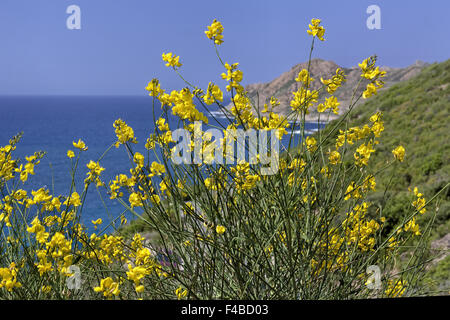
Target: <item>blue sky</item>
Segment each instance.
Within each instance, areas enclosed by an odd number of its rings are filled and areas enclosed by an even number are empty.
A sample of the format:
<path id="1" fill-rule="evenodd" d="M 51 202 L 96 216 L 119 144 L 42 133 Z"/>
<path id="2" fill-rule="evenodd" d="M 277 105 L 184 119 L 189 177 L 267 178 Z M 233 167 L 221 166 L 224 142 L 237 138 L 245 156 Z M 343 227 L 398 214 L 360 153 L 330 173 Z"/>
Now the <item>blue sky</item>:
<path id="1" fill-rule="evenodd" d="M 446 0 L 422 1 L 389 0 L 303 1 L 228 0 L 224 1 L 202 0 L 197 1 L 107 0 L 0 0 L 0 95 L 24 95 L 46 94 L 69 95 L 145 95 L 145 85 L 154 77 L 159 78 L 164 88 L 169 90 L 183 88 L 183 83 L 171 69 L 165 67 L 161 57 L 162 52 L 172 51 L 181 57 L 183 65 L 180 71 L 187 80 L 204 87 L 211 80 L 220 83 L 221 66 L 217 60 L 212 44 L 202 33 L 215 17 L 223 23 L 225 41 L 220 48 L 222 58 L 231 63 L 239 61 L 244 74 L 244 84 L 270 81 L 296 64 L 307 60 L 310 44 L 306 29 L 311 18 L 321 18 L 326 31 L 325 40 L 317 45 L 314 57 L 331 60 L 344 67 L 353 66 L 370 55 L 378 54 L 380 66 L 404 67 L 417 61 L 440 62 L 449 58 L 450 44 L 448 40 L 450 3 Z M 367 6 L 377 4 L 381 10 L 381 30 L 369 30 L 366 26 Z M 81 8 L 81 30 L 70 30 L 66 28 L 67 7 L 74 4 Z"/>

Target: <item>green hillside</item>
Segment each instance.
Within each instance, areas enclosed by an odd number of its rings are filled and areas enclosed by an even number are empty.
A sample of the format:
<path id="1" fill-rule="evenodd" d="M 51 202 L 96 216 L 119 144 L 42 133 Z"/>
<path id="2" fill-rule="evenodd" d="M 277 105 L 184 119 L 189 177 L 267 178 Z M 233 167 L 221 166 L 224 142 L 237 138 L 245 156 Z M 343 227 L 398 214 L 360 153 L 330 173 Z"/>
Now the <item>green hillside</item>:
<path id="1" fill-rule="evenodd" d="M 406 154 L 404 162 L 396 167 L 394 175 L 389 170 L 382 173 L 377 180 L 378 192 L 373 195 L 373 202 L 381 198 L 385 187 L 390 183 L 387 206 L 388 216 L 394 220 L 398 213 L 404 211 L 404 205 L 410 206 L 409 201 L 405 201 L 409 193 L 407 189 L 417 187 L 429 198 L 443 188 L 450 180 L 450 72 L 450 59 L 442 63 L 432 65 L 426 68 L 417 76 L 407 81 L 399 83 L 369 100 L 365 103 L 359 106 L 352 112 L 348 127 L 360 125 L 368 122 L 369 117 L 378 111 L 382 111 L 385 129 L 372 162 L 375 170 L 384 166 L 385 162 L 392 159 L 391 150 L 402 144 L 406 150 Z M 443 236 L 450 231 L 450 188 L 440 198 L 440 202 L 437 222 L 436 236 Z"/>
<path id="2" fill-rule="evenodd" d="M 378 111 L 382 111 L 385 129 L 371 161 L 373 171 L 380 169 L 393 157 L 391 152 L 397 145 L 403 145 L 407 151 L 404 162 L 381 173 L 377 178 L 377 190 L 369 199 L 375 204 L 383 202 L 385 206 L 384 213 L 387 217 L 391 226 L 395 225 L 402 214 L 411 210 L 411 193 L 407 189 L 416 187 L 425 195 L 426 199 L 430 199 L 450 182 L 450 59 L 444 62 L 433 64 L 427 67 L 417 76 L 407 81 L 399 83 L 371 98 L 367 102 L 356 107 L 350 115 L 349 127 L 362 125 L 368 122 L 369 117 Z M 433 202 L 427 213 L 418 219 L 419 225 L 424 226 L 433 217 L 434 211 L 437 211 L 431 234 L 431 241 L 439 239 L 450 233 L 450 188 L 446 188 Z M 449 255 L 448 257 L 432 267 L 429 273 L 436 280 L 446 282 L 447 294 L 450 281 L 450 270 Z M 327 131 L 334 126 L 331 122 L 324 131 Z M 385 190 L 389 184 L 389 190 L 384 196 Z M 441 285 L 432 289 L 444 289 Z"/>

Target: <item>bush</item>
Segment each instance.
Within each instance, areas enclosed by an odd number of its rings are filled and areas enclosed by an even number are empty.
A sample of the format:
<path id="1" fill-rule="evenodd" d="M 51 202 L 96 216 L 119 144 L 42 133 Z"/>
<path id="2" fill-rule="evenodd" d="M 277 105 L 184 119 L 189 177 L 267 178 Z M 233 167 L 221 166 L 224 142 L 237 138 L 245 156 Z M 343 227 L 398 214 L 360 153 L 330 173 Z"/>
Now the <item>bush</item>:
<path id="1" fill-rule="evenodd" d="M 299 89 L 293 93 L 290 116 L 300 127 L 301 136 L 294 136 L 294 124 L 275 113 L 278 102 L 273 96 L 261 110 L 252 105 L 242 85 L 243 75 L 236 64 L 224 63 L 218 49 L 223 40 L 221 23 L 215 20 L 205 33 L 213 41 L 219 61 L 225 67 L 222 77 L 227 83 L 226 90 L 231 96 L 231 106 L 222 105 L 223 91 L 213 82 L 204 91 L 186 82 L 187 88 L 167 94 L 155 78 L 146 87 L 153 99 L 154 115 L 158 104 L 162 106 L 162 115 L 154 118 L 154 131 L 146 142 L 147 156 L 133 150 L 136 140 L 133 129 L 120 119 L 113 124 L 118 140 L 113 144 L 127 151 L 132 165 L 129 174 L 121 174 L 108 183 L 102 182 L 100 161 L 90 161 L 82 194 L 76 192 L 73 178 L 69 195 L 53 196 L 44 188 L 30 194 L 19 188 L 18 181 L 25 182 L 43 155 L 38 153 L 28 158 L 25 165 L 12 156 L 20 137 L 12 139 L 9 145 L 0 149 L 1 223 L 2 234 L 0 266 L 0 297 L 8 299 L 24 298 L 41 299 L 94 299 L 105 298 L 138 299 L 340 299 L 420 295 L 417 283 L 424 265 L 424 254 L 413 254 L 400 271 L 395 265 L 401 248 L 413 238 L 420 240 L 412 253 L 420 251 L 429 227 L 420 230 L 415 217 L 425 214 L 427 201 L 417 189 L 399 199 L 393 213 L 385 212 L 383 206 L 372 207 L 368 199 L 374 190 L 378 174 L 403 161 L 405 150 L 396 145 L 391 160 L 374 171 L 368 165 L 384 130 L 382 113 L 372 114 L 364 125 L 349 127 L 349 116 L 358 100 L 372 96 L 383 86 L 384 73 L 375 66 L 376 57 L 365 59 L 360 65 L 365 91 L 354 98 L 348 112 L 312 137 L 305 134 L 305 116 L 315 106 L 320 113 L 336 112 L 340 105 L 332 96 L 346 78 L 339 68 L 331 79 L 321 79 L 320 89 L 312 90 L 309 69 L 302 70 L 296 79 Z M 131 236 L 120 227 L 114 234 L 89 234 L 79 220 L 87 190 L 94 187 L 106 189 L 112 199 L 119 201 L 140 220 L 136 230 L 155 230 L 155 239 L 145 239 L 138 233 Z M 247 144 L 232 134 L 234 129 L 243 129 L 260 138 L 270 133 L 268 154 L 251 154 L 253 139 Z M 216 131 L 202 129 L 209 122 L 198 106 L 207 112 L 213 103 L 229 118 L 226 125 L 217 120 Z M 323 40 L 325 30 L 318 19 L 312 19 L 308 32 L 312 37 L 311 56 L 316 41 Z M 73 144 L 78 153 L 68 152 L 74 176 L 86 146 L 81 140 Z M 163 60 L 181 76 L 179 56 L 163 53 Z M 277 143 L 285 134 L 292 140 L 282 158 Z M 229 151 L 231 146 L 250 152 L 248 159 Z M 318 91 L 329 93 L 326 102 L 317 104 Z M 170 130 L 175 119 L 185 131 Z M 221 156 L 231 157 L 232 163 L 220 163 Z M 276 158 L 268 171 L 266 160 Z M 114 219 L 126 223 L 122 215 Z M 99 227 L 104 221 L 98 220 L 93 222 Z"/>

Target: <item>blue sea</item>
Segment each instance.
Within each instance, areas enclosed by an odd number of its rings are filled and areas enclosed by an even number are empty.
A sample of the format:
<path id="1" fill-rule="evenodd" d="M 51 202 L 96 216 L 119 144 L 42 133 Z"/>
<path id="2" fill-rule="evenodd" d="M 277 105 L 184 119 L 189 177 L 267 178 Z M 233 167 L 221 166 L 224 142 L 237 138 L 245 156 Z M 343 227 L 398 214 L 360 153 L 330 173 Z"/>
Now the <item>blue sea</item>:
<path id="1" fill-rule="evenodd" d="M 28 191 L 35 190 L 43 186 L 49 189 L 53 195 L 69 195 L 71 179 L 70 172 L 71 163 L 66 154 L 68 149 L 74 150 L 72 142 L 81 139 L 87 144 L 88 150 L 82 154 L 76 181 L 76 189 L 80 194 L 83 190 L 83 182 L 87 171 L 86 164 L 91 160 L 97 161 L 102 154 L 116 141 L 113 123 L 116 119 L 120 118 L 133 128 L 139 144 L 133 149 L 146 155 L 144 147 L 145 141 L 153 131 L 153 117 L 152 98 L 147 96 L 111 96 L 107 97 L 99 96 L 1 96 L 0 101 L 0 146 L 6 145 L 11 138 L 19 132 L 23 132 L 23 136 L 14 154 L 23 159 L 37 151 L 45 151 L 46 155 L 35 169 L 35 175 L 31 176 L 23 188 Z M 105 191 L 100 193 L 93 187 L 89 190 L 81 216 L 81 220 L 88 228 L 92 228 L 91 220 L 102 218 L 106 223 L 119 216 L 125 209 L 119 202 L 110 200 Z M 124 147 L 117 149 L 113 147 L 104 157 L 100 163 L 106 169 L 102 175 L 102 180 L 108 182 L 121 172 L 129 174 L 130 162 Z M 317 129 L 317 123 L 309 123 L 306 128 L 309 133 Z M 130 213 L 125 213 L 128 219 L 136 218 Z M 108 207 L 104 207 L 101 196 Z M 161 110 L 157 105 L 154 110 Z"/>

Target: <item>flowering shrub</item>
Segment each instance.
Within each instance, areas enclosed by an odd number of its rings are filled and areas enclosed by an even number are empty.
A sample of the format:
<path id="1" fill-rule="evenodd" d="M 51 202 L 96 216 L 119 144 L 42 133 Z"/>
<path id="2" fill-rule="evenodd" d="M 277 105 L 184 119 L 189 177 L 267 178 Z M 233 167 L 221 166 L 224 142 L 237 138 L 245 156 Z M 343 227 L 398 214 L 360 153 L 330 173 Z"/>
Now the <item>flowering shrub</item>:
<path id="1" fill-rule="evenodd" d="M 320 79 L 321 89 L 313 90 L 309 67 L 301 71 L 295 80 L 299 85 L 290 102 L 291 112 L 287 118 L 275 113 L 279 103 L 276 97 L 271 97 L 262 110 L 253 105 L 242 84 L 243 74 L 236 63 L 229 64 L 223 61 L 217 48 L 224 43 L 223 25 L 215 19 L 204 34 L 212 41 L 224 70 L 220 77 L 226 81 L 226 91 L 231 98 L 231 106 L 223 106 L 224 92 L 211 81 L 205 91 L 190 84 L 178 91 L 166 92 L 157 79 L 151 80 L 146 88 L 153 99 L 153 110 L 159 101 L 162 116 L 154 119 L 154 131 L 146 141 L 147 156 L 133 150 L 132 145 L 138 143 L 132 128 L 119 118 L 113 125 L 117 138 L 112 146 L 126 150 L 133 165 L 128 173 L 119 174 L 111 181 L 103 182 L 101 160 L 89 162 L 82 192 L 78 194 L 73 178 L 69 195 L 52 195 L 46 187 L 29 193 L 20 188 L 45 154 L 38 153 L 26 158 L 26 164 L 13 156 L 21 135 L 12 138 L 8 145 L 0 148 L 0 227 L 2 232 L 0 244 L 0 297 L 9 299 L 333 299 L 376 297 L 394 297 L 419 294 L 418 273 L 424 266 L 420 255 L 414 255 L 401 269 L 395 264 L 400 250 L 414 236 L 424 242 L 424 233 L 416 222 L 416 215 L 426 213 L 427 202 L 423 194 L 414 188 L 411 209 L 392 230 L 386 232 L 382 206 L 373 211 L 367 197 L 376 187 L 377 172 L 372 172 L 368 165 L 384 130 L 382 113 L 378 112 L 364 126 L 348 128 L 348 116 L 359 99 L 372 97 L 383 84 L 384 71 L 380 71 L 373 56 L 359 64 L 361 76 L 358 86 L 366 86 L 359 97 L 355 90 L 348 110 L 325 136 L 320 130 L 313 136 L 305 136 L 305 117 L 311 108 L 316 108 L 320 114 L 338 113 L 340 104 L 334 94 L 345 80 L 344 71 L 340 69 L 329 79 Z M 88 234 L 80 216 L 88 189 L 94 187 L 106 189 L 111 199 L 116 200 L 159 236 L 151 241 L 137 233 L 131 237 L 125 236 L 120 228 L 109 234 Z M 262 162 L 241 159 L 232 164 L 214 163 L 212 153 L 219 149 L 227 156 L 234 149 L 235 137 L 229 135 L 229 129 L 276 131 L 275 139 L 289 138 L 290 144 L 283 153 L 271 149 L 279 158 L 278 169 L 270 175 L 261 174 Z M 188 158 L 200 156 L 200 161 L 193 164 L 175 164 L 171 161 L 175 148 L 174 128 L 170 128 L 171 119 L 177 119 L 191 140 Z M 197 120 L 207 124 L 210 119 L 216 120 L 209 110 L 214 103 L 229 121 L 226 127 L 217 121 L 224 139 L 211 141 L 211 136 L 196 125 Z M 89 147 L 79 139 L 67 153 L 74 176 L 84 152 Z M 316 39 L 324 41 L 325 31 L 319 19 L 313 19 L 307 31 L 312 37 L 310 61 Z M 162 60 L 180 76 L 181 58 L 171 52 L 162 54 Z M 405 148 L 399 146 L 393 150 L 392 160 L 383 170 L 404 160 Z M 379 285 L 371 286 L 377 281 L 367 271 L 369 266 L 378 266 L 382 272 Z M 115 218 L 122 226 L 128 223 L 123 214 Z M 294 136 L 294 126 L 300 126 L 301 135 Z M 92 220 L 96 231 L 103 221 Z M 75 274 L 72 266 L 80 267 L 80 274 Z M 78 285 L 68 285 L 79 277 Z M 328 96 L 319 102 L 319 94 Z"/>

